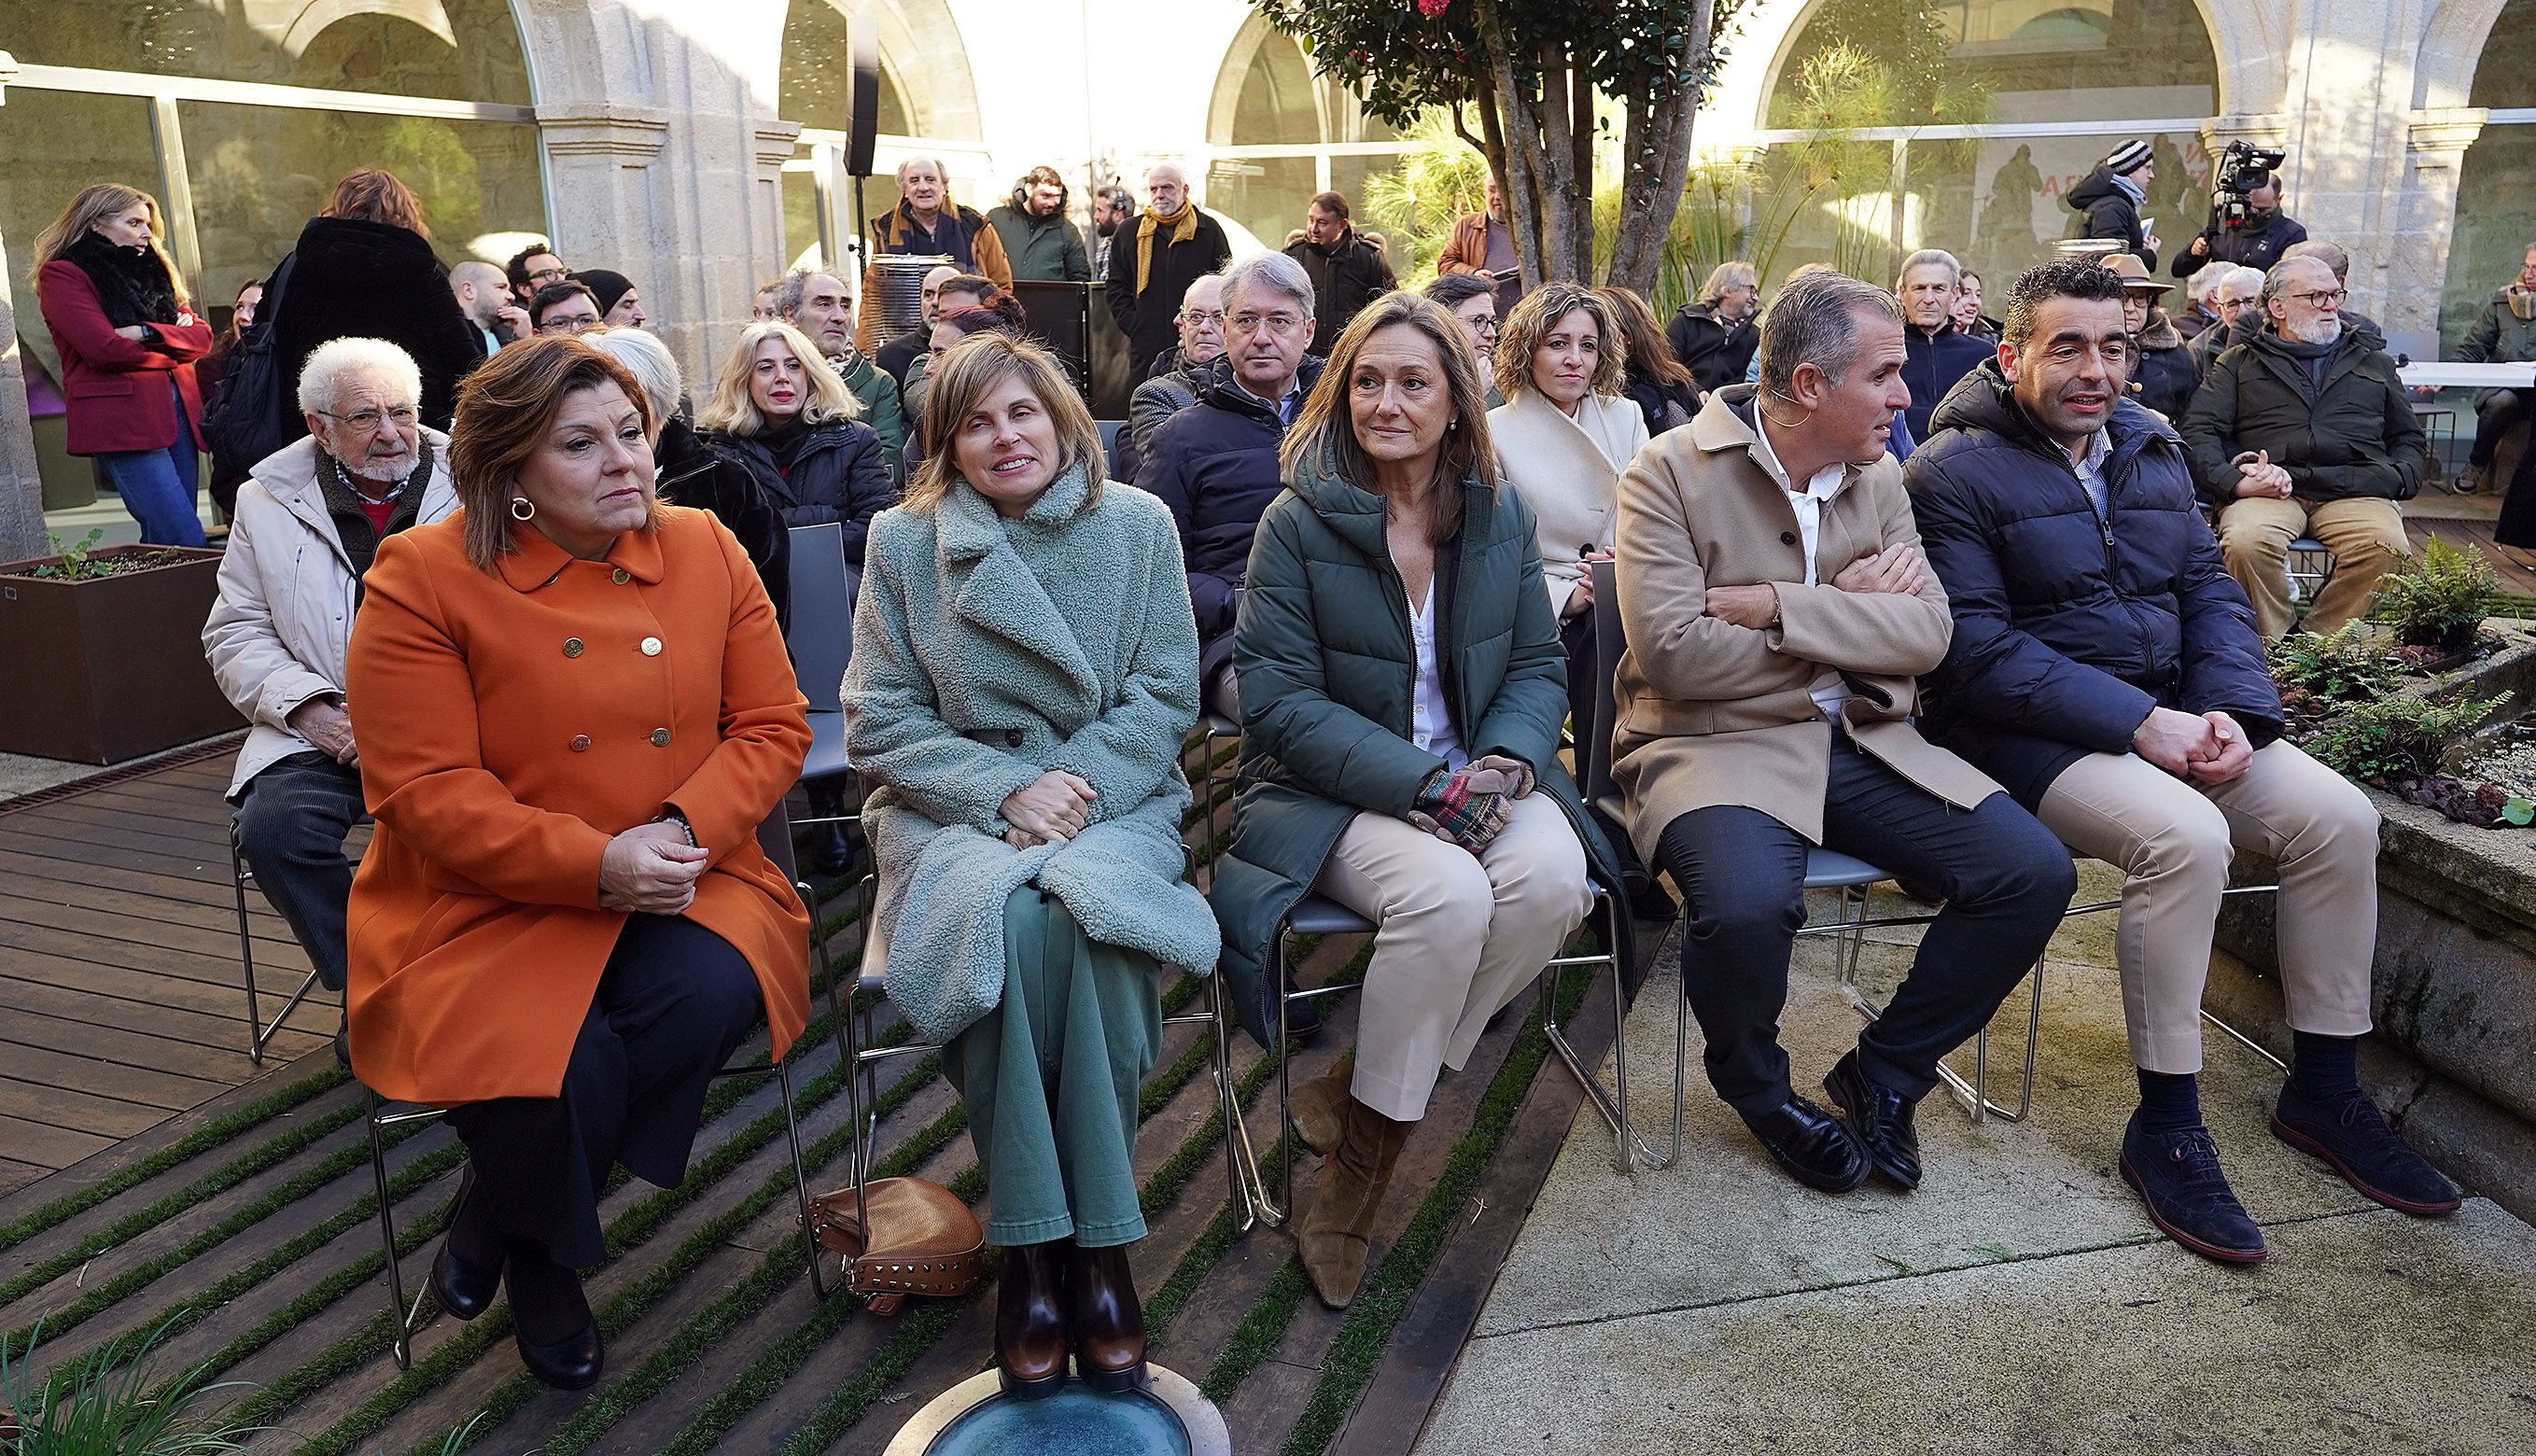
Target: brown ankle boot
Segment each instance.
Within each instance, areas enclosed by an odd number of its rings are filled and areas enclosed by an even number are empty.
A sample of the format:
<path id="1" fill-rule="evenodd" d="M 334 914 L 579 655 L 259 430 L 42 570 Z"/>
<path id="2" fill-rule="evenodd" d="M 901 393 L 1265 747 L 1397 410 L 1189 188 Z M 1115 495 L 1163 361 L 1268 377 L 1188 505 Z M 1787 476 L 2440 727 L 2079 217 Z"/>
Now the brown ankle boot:
<path id="1" fill-rule="evenodd" d="M 1356 1054 L 1352 1050 L 1342 1055 L 1331 1068 L 1293 1092 L 1289 1105 L 1289 1120 L 1301 1144 L 1314 1154 L 1326 1156 L 1340 1143 L 1345 1106 L 1349 1102 Z"/>
<path id="2" fill-rule="evenodd" d="M 1085 1249 L 1068 1244 L 1071 1255 L 1065 1305 L 1078 1375 L 1092 1389 L 1114 1394 L 1133 1390 L 1147 1381 L 1145 1330 L 1126 1244 Z"/>
<path id="3" fill-rule="evenodd" d="M 1414 1123 L 1389 1119 L 1349 1096 L 1343 1105 L 1343 1130 L 1337 1147 L 1324 1164 L 1309 1213 L 1302 1223 L 1298 1240 L 1300 1259 L 1319 1298 L 1331 1308 L 1346 1309 L 1361 1286 L 1368 1256 L 1369 1236 L 1405 1141 Z"/>
<path id="4" fill-rule="evenodd" d="M 1070 1242 L 1050 1241 L 1004 1248 L 999 1276 L 994 1344 L 1002 1389 L 1019 1400 L 1034 1400 L 1055 1395 L 1067 1378 L 1068 1344 L 1063 1305 L 1063 1269 Z"/>

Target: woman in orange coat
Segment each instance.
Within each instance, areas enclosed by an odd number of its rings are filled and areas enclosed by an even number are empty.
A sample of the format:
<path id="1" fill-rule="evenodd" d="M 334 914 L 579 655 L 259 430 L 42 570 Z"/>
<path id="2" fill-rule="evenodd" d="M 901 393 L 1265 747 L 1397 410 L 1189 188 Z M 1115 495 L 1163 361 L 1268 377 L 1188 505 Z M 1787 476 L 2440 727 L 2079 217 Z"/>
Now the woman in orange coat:
<path id="1" fill-rule="evenodd" d="M 451 463 L 463 510 L 382 543 L 350 642 L 347 699 L 357 706 L 356 749 L 376 832 L 349 900 L 349 1024 L 354 1070 L 382 1098 L 445 1106 L 471 1156 L 430 1281 L 442 1308 L 470 1319 L 506 1284 L 524 1364 L 548 1385 L 581 1389 L 600 1376 L 601 1341 L 574 1270 L 603 1257 L 596 1202 L 614 1164 L 664 1187 L 681 1181 L 708 1082 L 764 1014 L 779 1058 L 807 1020 L 807 918 L 789 882 L 759 849 L 754 832 L 796 779 L 811 736 L 769 599 L 736 540 L 707 513 L 656 503 L 648 399 L 619 363 L 566 336 L 508 347 L 470 377 L 459 396 Z"/>

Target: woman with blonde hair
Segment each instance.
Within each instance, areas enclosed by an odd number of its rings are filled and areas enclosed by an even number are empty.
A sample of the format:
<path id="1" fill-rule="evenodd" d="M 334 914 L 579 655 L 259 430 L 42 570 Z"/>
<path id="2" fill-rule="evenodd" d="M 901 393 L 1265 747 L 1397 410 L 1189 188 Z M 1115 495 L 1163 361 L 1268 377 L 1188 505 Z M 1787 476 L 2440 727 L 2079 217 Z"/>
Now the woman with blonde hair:
<path id="1" fill-rule="evenodd" d="M 698 430 L 717 453 L 748 471 L 788 528 L 833 522 L 842 526 L 846 562 L 858 567 L 863 563 L 866 533 L 873 518 L 897 500 L 877 434 L 857 420 L 858 403 L 806 336 L 788 322 L 753 321 L 742 330 L 717 377 L 712 398 L 698 413 Z"/>
<path id="2" fill-rule="evenodd" d="M 1465 1065 L 1490 1019 L 1533 982 L 1590 910 L 1589 860 L 1617 884 L 1611 855 L 1556 756 L 1566 700 L 1564 665 L 1529 513 L 1497 476 L 1490 417 L 1466 327 L 1432 299 L 1400 291 L 1375 299 L 1342 333 L 1282 449 L 1288 488 L 1259 521 L 1235 638 L 1244 728 L 1232 840 L 1211 885 L 1236 1004 L 1252 1035 L 1272 1046 L 1280 1021 L 1269 948 L 1281 919 L 1306 892 L 1333 899 L 1377 924 L 1352 1052 L 1293 1095 L 1295 1133 L 1325 1161 L 1299 1234 L 1300 1257 L 1318 1297 L 1333 1308 L 1353 1301 L 1396 1160 L 1442 1073 Z"/>
<path id="3" fill-rule="evenodd" d="M 469 1156 L 429 1282 L 440 1308 L 471 1320 L 507 1289 L 515 1342 L 528 1371 L 550 1387 L 584 1389 L 602 1374 L 602 1337 L 574 1271 L 604 1257 L 597 1204 L 615 1166 L 661 1187 L 682 1180 L 709 1082 L 764 1017 L 768 1056 L 781 1059 L 808 1019 L 808 918 L 789 879 L 758 847 L 757 829 L 799 776 L 811 733 L 770 601 L 735 538 L 709 514 L 657 501 L 647 394 L 622 366 L 576 339 L 536 337 L 503 348 L 463 391 L 449 463 L 463 511 L 381 542 L 349 643 L 346 689 L 374 835 L 351 887 L 349 1004 L 351 1061 L 361 1081 L 384 1098 L 446 1108 Z"/>
<path id="4" fill-rule="evenodd" d="M 989 331 L 959 343 L 941 357 L 924 419 L 925 458 L 901 505 L 873 522 L 844 696 L 849 756 L 876 790 L 863 809 L 879 881 L 867 965 L 883 968 L 890 995 L 920 1035 L 945 1043 L 944 1067 L 965 1100 L 991 1205 L 987 1236 L 1004 1250 L 993 1341 L 1005 1389 L 1027 1399 L 1054 1393 L 1065 1381 L 1069 1348 L 1082 1377 L 1099 1389 L 1127 1390 L 1145 1376 L 1143 1324 L 1126 1249 L 1146 1233 L 1131 1162 L 1140 1082 L 1159 1054 L 1163 967 L 1214 968 L 1220 948 L 1214 917 L 1182 875 L 1181 815 L 1191 796 L 1178 757 L 1198 711 L 1196 637 L 1173 515 L 1156 497 L 1105 478 L 1097 428 L 1053 356 L 1037 345 Z"/>
<path id="5" fill-rule="evenodd" d="M 35 244 L 37 304 L 61 358 L 70 454 L 93 457 L 141 528 L 145 543 L 202 547 L 206 539 L 196 504 L 202 408 L 193 366 L 213 345 L 211 325 L 191 312 L 189 293 L 162 247 L 163 227 L 156 199 L 133 188 L 103 182 L 84 188 Z"/>
<path id="6" fill-rule="evenodd" d="M 1590 562 L 1609 559 L 1617 530 L 1617 478 L 1649 437 L 1645 416 L 1623 392 L 1627 344 L 1610 300 L 1577 284 L 1549 284 L 1527 295 L 1503 325 L 1494 360 L 1499 388 L 1506 403 L 1489 412 L 1498 475 L 1519 493 L 1536 518 L 1547 599 L 1562 629 L 1571 712 L 1579 724 L 1590 721 L 1587 696 L 1596 684 Z"/>

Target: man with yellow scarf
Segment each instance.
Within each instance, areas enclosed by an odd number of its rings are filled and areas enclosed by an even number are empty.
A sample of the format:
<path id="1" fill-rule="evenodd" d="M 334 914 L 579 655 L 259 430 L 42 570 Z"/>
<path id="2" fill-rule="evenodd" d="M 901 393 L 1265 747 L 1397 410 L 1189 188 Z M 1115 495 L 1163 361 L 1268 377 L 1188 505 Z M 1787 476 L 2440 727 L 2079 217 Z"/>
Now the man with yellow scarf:
<path id="1" fill-rule="evenodd" d="M 1231 257 L 1229 241 L 1220 223 L 1191 201 L 1183 171 L 1173 163 L 1160 162 L 1146 171 L 1147 207 L 1133 222 L 1133 237 L 1123 223 L 1110 248 L 1106 293 L 1113 316 L 1130 343 L 1130 381 L 1143 381 L 1156 358 L 1178 343 L 1174 315 L 1189 285 L 1199 278 L 1221 271 Z"/>

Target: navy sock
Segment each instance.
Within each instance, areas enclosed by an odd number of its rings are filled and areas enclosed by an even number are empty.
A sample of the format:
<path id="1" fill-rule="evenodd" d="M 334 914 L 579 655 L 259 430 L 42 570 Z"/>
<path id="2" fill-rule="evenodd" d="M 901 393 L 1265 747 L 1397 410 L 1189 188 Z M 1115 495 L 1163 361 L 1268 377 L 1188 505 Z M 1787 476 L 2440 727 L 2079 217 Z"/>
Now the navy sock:
<path id="1" fill-rule="evenodd" d="M 2196 1074 L 2164 1074 L 2139 1068 L 2136 1072 L 2140 1094 L 2139 1122 L 2144 1131 L 2162 1133 L 2182 1132 L 2201 1126 Z"/>
<path id="2" fill-rule="evenodd" d="M 2356 1038 L 2293 1031 L 2294 1048 L 2289 1084 L 2301 1097 L 2314 1101 L 2331 1101 L 2359 1090 L 2356 1067 Z"/>

